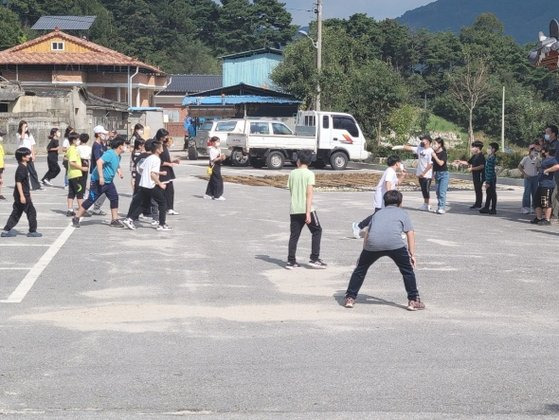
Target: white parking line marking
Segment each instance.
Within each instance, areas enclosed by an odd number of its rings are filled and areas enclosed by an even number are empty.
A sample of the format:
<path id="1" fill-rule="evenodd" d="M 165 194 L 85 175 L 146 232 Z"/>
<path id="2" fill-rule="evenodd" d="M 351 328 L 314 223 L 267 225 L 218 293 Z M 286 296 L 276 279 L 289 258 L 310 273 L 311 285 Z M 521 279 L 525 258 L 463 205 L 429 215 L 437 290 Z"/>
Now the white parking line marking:
<path id="1" fill-rule="evenodd" d="M 0 243 L 0 247 L 48 247 L 51 245 L 49 244 L 39 244 L 21 243 Z"/>
<path id="2" fill-rule="evenodd" d="M 75 229 L 70 223 L 56 240 L 27 274 L 11 295 L 5 300 L 0 300 L 0 303 L 21 303 L 33 286 L 38 278 L 56 255 L 69 238 Z"/>
<path id="3" fill-rule="evenodd" d="M 0 271 L 22 270 L 23 271 L 27 270 L 31 270 L 32 267 L 0 267 Z"/>
<path id="4" fill-rule="evenodd" d="M 451 247 L 459 247 L 459 244 L 455 242 L 442 240 L 436 239 L 427 239 L 428 242 L 431 242 L 442 246 Z"/>

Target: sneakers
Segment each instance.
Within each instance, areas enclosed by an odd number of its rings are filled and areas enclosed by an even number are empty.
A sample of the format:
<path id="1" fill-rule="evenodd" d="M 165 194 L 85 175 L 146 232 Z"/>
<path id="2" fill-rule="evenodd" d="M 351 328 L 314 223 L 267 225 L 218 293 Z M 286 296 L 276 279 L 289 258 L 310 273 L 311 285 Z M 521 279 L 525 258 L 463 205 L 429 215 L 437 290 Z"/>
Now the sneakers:
<path id="1" fill-rule="evenodd" d="M 309 261 L 309 265 L 314 268 L 319 269 L 323 269 L 327 268 L 327 264 L 322 261 L 323 260 L 318 259 L 313 261 L 314 260 Z"/>
<path id="2" fill-rule="evenodd" d="M 141 214 L 138 219 L 141 221 L 148 222 L 150 222 L 154 219 L 150 216 L 146 216 L 142 214 Z"/>
<path id="3" fill-rule="evenodd" d="M 414 311 L 421 310 L 425 309 L 425 305 L 421 302 L 419 298 L 415 299 L 417 300 L 409 300 L 406 309 L 410 311 Z"/>
<path id="4" fill-rule="evenodd" d="M 349 296 L 345 298 L 344 307 L 347 308 L 353 308 L 355 303 L 355 299 Z"/>
<path id="5" fill-rule="evenodd" d="M 122 227 L 124 226 L 122 221 L 118 219 L 113 219 L 109 224 L 110 227 Z"/>
<path id="6" fill-rule="evenodd" d="M 66 215 L 68 217 L 73 217 L 77 214 L 73 211 L 75 210 L 69 210 L 71 209 L 67 210 Z"/>
<path id="7" fill-rule="evenodd" d="M 353 222 L 352 225 L 353 237 L 356 239 L 360 239 L 360 234 L 361 230 L 359 227 L 357 222 Z"/>
<path id="8" fill-rule="evenodd" d="M 446 212 L 444 209 L 440 208 L 438 209 L 437 209 L 436 213 L 439 214 L 445 214 Z"/>
<path id="9" fill-rule="evenodd" d="M 179 212 L 178 212 L 173 209 L 171 209 L 167 211 L 167 214 L 170 215 L 179 215 Z"/>
<path id="10" fill-rule="evenodd" d="M 529 222 L 532 224 L 538 224 L 544 219 L 540 219 L 536 217 L 534 219 Z"/>
<path id="11" fill-rule="evenodd" d="M 494 210 L 490 210 L 489 213 L 491 215 L 495 215 L 497 214 L 496 210 L 492 209 Z"/>
<path id="12" fill-rule="evenodd" d="M 479 210 L 479 213 L 484 214 L 489 214 L 489 209 L 487 208 L 483 208 Z"/>
<path id="13" fill-rule="evenodd" d="M 127 228 L 131 230 L 135 230 L 136 229 L 136 225 L 135 227 L 133 220 L 129 218 L 126 218 L 122 220 L 122 224 Z"/>
<path id="14" fill-rule="evenodd" d="M 296 262 L 287 262 L 286 266 L 285 267 L 286 269 L 291 270 L 295 268 L 297 268 L 301 266 Z"/>
<path id="15" fill-rule="evenodd" d="M 203 199 L 209 200 L 213 199 L 213 197 L 209 195 L 205 194 L 204 193 Z"/>
<path id="16" fill-rule="evenodd" d="M 158 231 L 168 231 L 172 230 L 171 227 L 170 227 L 166 224 L 164 225 L 158 225 L 156 229 Z"/>
<path id="17" fill-rule="evenodd" d="M 480 209 L 481 209 L 481 206 L 473 205 L 469 207 L 469 208 L 473 210 Z"/>
<path id="18" fill-rule="evenodd" d="M 107 213 L 100 209 L 95 209 L 91 211 L 92 214 L 98 216 L 103 216 L 107 215 Z"/>
<path id="19" fill-rule="evenodd" d="M 3 231 L 0 233 L 0 237 L 15 237 L 16 235 L 15 231 L 11 230 L 9 231 Z"/>
<path id="20" fill-rule="evenodd" d="M 431 211 L 431 206 L 425 203 L 419 207 L 419 210 L 424 211 Z"/>
<path id="21" fill-rule="evenodd" d="M 225 197 L 221 196 L 217 198 L 214 197 L 213 200 L 220 201 L 225 201 L 226 199 Z"/>
<path id="22" fill-rule="evenodd" d="M 80 219 L 77 217 L 73 217 L 72 220 L 72 226 L 76 228 L 80 228 Z"/>
<path id="23" fill-rule="evenodd" d="M 29 232 L 27 235 L 27 237 L 32 237 L 35 238 L 44 236 L 40 233 L 35 231 L 36 232 Z"/>
<path id="24" fill-rule="evenodd" d="M 521 209 L 521 213 L 524 214 L 530 214 L 531 210 L 530 208 L 522 207 Z"/>
<path id="25" fill-rule="evenodd" d="M 43 180 L 42 181 L 43 185 L 52 186 L 54 185 L 49 181 L 51 180 L 45 179 Z"/>
<path id="26" fill-rule="evenodd" d="M 546 219 L 541 219 L 539 223 L 539 225 L 551 225 L 551 221 Z"/>
<path id="27" fill-rule="evenodd" d="M 152 219 L 150 223 L 152 225 L 150 226 L 157 227 L 159 225 L 159 221 L 154 219 Z"/>

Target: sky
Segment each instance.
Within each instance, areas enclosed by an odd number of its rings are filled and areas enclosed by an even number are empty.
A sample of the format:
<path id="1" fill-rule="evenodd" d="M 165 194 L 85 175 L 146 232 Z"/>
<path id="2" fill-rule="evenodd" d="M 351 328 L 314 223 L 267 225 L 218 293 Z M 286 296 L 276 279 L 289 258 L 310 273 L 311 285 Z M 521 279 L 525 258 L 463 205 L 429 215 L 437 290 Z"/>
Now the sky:
<path id="1" fill-rule="evenodd" d="M 395 18 L 400 16 L 407 11 L 432 2 L 435 0 L 323 0 L 323 10 L 325 18 L 345 18 L 357 13 L 365 13 L 378 20 L 389 18 Z M 306 25 L 315 18 L 313 11 L 316 0 L 280 0 L 286 4 L 286 7 L 293 17 L 294 24 Z"/>

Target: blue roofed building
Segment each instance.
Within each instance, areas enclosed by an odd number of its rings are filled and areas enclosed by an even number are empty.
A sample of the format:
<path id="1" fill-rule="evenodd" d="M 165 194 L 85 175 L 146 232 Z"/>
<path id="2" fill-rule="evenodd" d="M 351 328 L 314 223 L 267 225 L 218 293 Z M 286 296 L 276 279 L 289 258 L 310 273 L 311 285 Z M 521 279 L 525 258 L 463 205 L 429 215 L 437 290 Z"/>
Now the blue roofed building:
<path id="1" fill-rule="evenodd" d="M 224 56 L 221 57 L 223 64 L 223 86 L 232 86 L 240 84 L 244 84 L 269 89 L 274 88 L 273 82 L 271 81 L 270 76 L 275 67 L 283 61 L 283 54 L 281 50 L 272 48 L 263 48 Z"/>

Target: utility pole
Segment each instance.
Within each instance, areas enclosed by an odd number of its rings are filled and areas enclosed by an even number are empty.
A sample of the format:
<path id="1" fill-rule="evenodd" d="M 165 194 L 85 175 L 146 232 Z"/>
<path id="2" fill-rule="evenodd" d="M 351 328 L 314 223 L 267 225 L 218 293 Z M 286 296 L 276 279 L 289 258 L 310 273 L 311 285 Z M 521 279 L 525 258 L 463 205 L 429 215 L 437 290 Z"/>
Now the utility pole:
<path id="1" fill-rule="evenodd" d="M 501 151 L 504 152 L 505 146 L 505 86 L 503 86 L 502 107 L 502 117 L 501 138 Z"/>
<path id="2" fill-rule="evenodd" d="M 317 22 L 317 69 L 318 79 L 317 86 L 316 107 L 315 105 L 316 111 L 321 111 L 321 91 L 320 80 L 322 64 L 322 21 L 323 17 L 322 4 L 322 0 L 317 0 L 316 6 Z"/>

